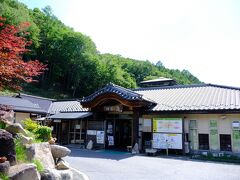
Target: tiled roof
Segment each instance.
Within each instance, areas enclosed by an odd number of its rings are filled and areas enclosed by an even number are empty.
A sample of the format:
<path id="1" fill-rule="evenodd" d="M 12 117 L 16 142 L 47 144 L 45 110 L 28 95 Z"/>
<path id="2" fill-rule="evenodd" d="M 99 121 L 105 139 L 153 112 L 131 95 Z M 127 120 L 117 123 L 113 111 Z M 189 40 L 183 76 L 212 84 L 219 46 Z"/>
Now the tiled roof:
<path id="1" fill-rule="evenodd" d="M 79 119 L 91 116 L 93 114 L 90 112 L 70 112 L 72 113 L 66 112 L 68 113 L 59 113 L 48 117 L 48 118 L 53 119 Z"/>
<path id="2" fill-rule="evenodd" d="M 40 108 L 38 104 L 35 104 L 29 101 L 29 100 L 18 98 L 12 97 L 0 96 L 0 104 L 4 105 L 8 105 L 12 107 L 14 111 L 23 112 L 38 113 L 42 114 L 46 114 L 47 112 L 47 111 Z"/>
<path id="3" fill-rule="evenodd" d="M 199 85 L 181 85 L 162 87 L 143 88 L 135 89 L 134 91 L 142 95 L 147 98 L 152 99 L 158 104 L 150 110 L 155 111 L 183 111 L 216 110 L 240 110 L 240 88 L 224 86 L 209 84 L 201 84 Z"/>
<path id="4" fill-rule="evenodd" d="M 97 96 L 108 93 L 114 93 L 118 95 L 124 99 L 131 101 L 133 101 L 144 100 L 152 102 L 149 98 L 142 98 L 144 97 L 140 94 L 129 89 L 124 88 L 120 86 L 116 85 L 112 83 L 110 83 L 106 85 L 106 86 L 99 90 L 89 96 L 83 98 L 82 101 L 83 102 L 87 102 L 91 101 L 97 97 Z"/>
<path id="5" fill-rule="evenodd" d="M 28 100 L 35 104 L 38 104 L 40 107 L 41 108 L 45 110 L 46 111 L 48 111 L 49 108 L 53 100 L 54 102 L 54 99 L 45 98 L 37 96 L 36 96 L 25 94 L 20 93 L 17 97 Z"/>
<path id="6" fill-rule="evenodd" d="M 88 111 L 88 109 L 87 108 L 83 108 L 80 103 L 79 101 L 75 100 L 64 100 L 60 101 L 54 101 L 49 108 L 49 109 L 48 113 L 51 114 L 56 114 L 60 112 L 73 112 Z"/>

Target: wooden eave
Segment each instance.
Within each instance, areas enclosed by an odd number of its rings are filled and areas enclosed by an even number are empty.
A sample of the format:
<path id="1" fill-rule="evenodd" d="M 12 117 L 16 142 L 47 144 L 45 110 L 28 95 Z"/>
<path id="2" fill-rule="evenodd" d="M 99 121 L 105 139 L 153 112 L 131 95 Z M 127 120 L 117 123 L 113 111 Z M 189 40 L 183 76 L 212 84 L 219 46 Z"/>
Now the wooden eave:
<path id="1" fill-rule="evenodd" d="M 100 94 L 90 101 L 85 101 L 87 102 L 82 101 L 81 104 L 84 108 L 93 108 L 99 105 L 102 105 L 105 101 L 110 100 L 114 100 L 120 103 L 125 106 L 130 107 L 141 107 L 146 106 L 150 103 L 144 100 L 133 100 L 125 99 L 117 94 L 108 92 L 110 93 L 108 93 Z"/>

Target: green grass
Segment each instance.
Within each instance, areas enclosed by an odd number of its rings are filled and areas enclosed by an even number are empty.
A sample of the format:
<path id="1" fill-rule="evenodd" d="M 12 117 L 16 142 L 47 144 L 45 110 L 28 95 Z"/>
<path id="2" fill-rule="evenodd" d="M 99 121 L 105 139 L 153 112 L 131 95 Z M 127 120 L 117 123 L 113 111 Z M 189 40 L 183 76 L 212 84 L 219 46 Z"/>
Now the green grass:
<path id="1" fill-rule="evenodd" d="M 34 163 L 36 165 L 37 169 L 38 172 L 42 172 L 44 169 L 42 162 L 39 160 L 36 159 L 31 162 Z"/>
<path id="2" fill-rule="evenodd" d="M 27 162 L 26 150 L 25 145 L 24 147 L 21 143 L 21 140 L 19 139 L 15 139 L 15 143 L 16 157 L 18 162 Z"/>
<path id="3" fill-rule="evenodd" d="M 2 173 L 0 173 L 0 180 L 9 180 L 9 178 L 6 174 Z"/>
<path id="4" fill-rule="evenodd" d="M 0 91 L 0 96 L 14 96 L 18 94 L 16 92 L 4 89 Z"/>

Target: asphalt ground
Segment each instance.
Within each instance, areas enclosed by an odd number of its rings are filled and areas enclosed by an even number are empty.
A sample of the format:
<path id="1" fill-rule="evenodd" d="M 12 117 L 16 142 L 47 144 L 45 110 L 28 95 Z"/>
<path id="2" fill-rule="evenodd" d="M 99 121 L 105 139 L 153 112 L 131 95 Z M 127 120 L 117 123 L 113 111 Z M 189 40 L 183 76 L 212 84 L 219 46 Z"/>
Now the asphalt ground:
<path id="1" fill-rule="evenodd" d="M 168 157 L 164 156 L 150 157 L 143 155 L 131 155 L 130 153 L 124 152 L 102 150 L 94 151 L 87 150 L 83 150 L 72 148 L 72 153 L 64 159 L 74 168 L 84 173 L 88 176 L 90 180 L 189 180 L 187 179 L 196 180 L 240 180 L 240 165 L 225 163 L 212 162 L 204 161 L 193 160 L 188 158 L 179 156 L 177 157 Z"/>

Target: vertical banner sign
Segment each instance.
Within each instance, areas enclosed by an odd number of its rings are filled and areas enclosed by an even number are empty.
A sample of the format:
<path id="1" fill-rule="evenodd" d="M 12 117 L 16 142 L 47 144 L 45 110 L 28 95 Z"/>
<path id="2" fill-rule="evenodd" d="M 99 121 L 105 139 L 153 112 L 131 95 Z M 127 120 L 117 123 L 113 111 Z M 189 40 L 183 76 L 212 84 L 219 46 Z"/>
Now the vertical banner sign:
<path id="1" fill-rule="evenodd" d="M 190 148 L 193 150 L 197 150 L 198 148 L 198 140 L 197 125 L 197 121 L 195 120 L 190 120 L 189 127 L 189 132 Z"/>
<path id="2" fill-rule="evenodd" d="M 114 146 L 114 136 L 108 136 L 108 145 L 110 146 Z"/>
<path id="3" fill-rule="evenodd" d="M 155 118 L 153 121 L 153 132 L 157 132 L 157 120 Z"/>
<path id="4" fill-rule="evenodd" d="M 105 136 L 104 131 L 97 131 L 96 137 L 98 145 L 99 144 L 104 144 L 104 134 Z"/>
<path id="5" fill-rule="evenodd" d="M 232 124 L 232 129 L 233 145 L 233 151 L 238 152 L 240 152 L 240 121 L 233 121 Z"/>
<path id="6" fill-rule="evenodd" d="M 237 152 L 240 152 L 240 130 L 233 130 L 233 150 Z"/>
<path id="7" fill-rule="evenodd" d="M 218 129 L 217 120 L 210 120 L 210 146 L 211 150 L 218 150 L 219 148 L 219 142 L 218 133 Z"/>

